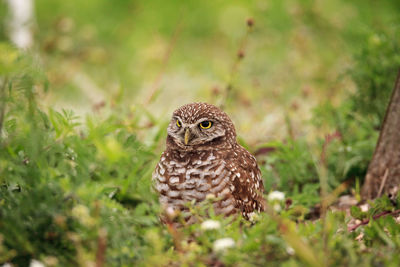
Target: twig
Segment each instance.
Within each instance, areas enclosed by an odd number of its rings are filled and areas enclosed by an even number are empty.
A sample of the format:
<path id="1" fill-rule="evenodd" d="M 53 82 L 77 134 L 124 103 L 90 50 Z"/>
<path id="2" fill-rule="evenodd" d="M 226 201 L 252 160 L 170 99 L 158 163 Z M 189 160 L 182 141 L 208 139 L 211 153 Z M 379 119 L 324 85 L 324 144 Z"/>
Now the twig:
<path id="1" fill-rule="evenodd" d="M 167 229 L 167 230 L 171 235 L 173 239 L 174 247 L 175 245 L 176 250 L 180 252 L 183 251 L 182 248 L 181 243 L 182 239 L 181 234 L 176 228 L 173 223 L 168 218 L 168 222 L 166 223 Z"/>
<path id="2" fill-rule="evenodd" d="M 391 216 L 399 215 L 400 213 L 400 209 L 399 209 L 392 212 L 388 211 L 384 211 L 378 214 L 373 216 L 372 219 L 375 220 L 381 217 L 388 215 L 393 215 Z M 359 227 L 363 225 L 365 225 L 369 223 L 371 219 L 364 219 L 361 223 L 351 226 L 348 227 L 348 231 L 351 232 L 358 228 Z"/>
<path id="3" fill-rule="evenodd" d="M 339 194 L 343 187 L 339 187 L 337 191 L 333 192 L 333 196 L 332 194 L 328 196 L 328 176 L 327 172 L 328 172 L 326 164 L 326 153 L 328 145 L 334 140 L 342 138 L 340 132 L 336 130 L 333 134 L 326 134 L 321 153 L 320 161 L 317 165 L 320 183 L 320 189 L 321 205 L 320 216 L 322 221 L 323 227 L 322 237 L 323 243 L 323 248 L 324 254 L 329 254 L 328 239 L 328 225 L 326 221 L 326 213 L 329 202 L 331 201 L 335 193 Z M 324 258 L 324 265 L 328 266 L 327 258 Z M 342 186 L 345 187 L 345 185 Z"/>
<path id="4" fill-rule="evenodd" d="M 107 246 L 107 231 L 103 228 L 99 230 L 98 243 L 97 251 L 96 256 L 96 262 L 95 266 L 97 267 L 101 267 L 104 266 L 105 260 L 105 254 Z"/>
<path id="5" fill-rule="evenodd" d="M 388 176 L 389 171 L 388 168 L 386 168 L 383 178 L 381 182 L 380 186 L 377 196 L 378 199 L 380 197 L 382 192 Z"/>

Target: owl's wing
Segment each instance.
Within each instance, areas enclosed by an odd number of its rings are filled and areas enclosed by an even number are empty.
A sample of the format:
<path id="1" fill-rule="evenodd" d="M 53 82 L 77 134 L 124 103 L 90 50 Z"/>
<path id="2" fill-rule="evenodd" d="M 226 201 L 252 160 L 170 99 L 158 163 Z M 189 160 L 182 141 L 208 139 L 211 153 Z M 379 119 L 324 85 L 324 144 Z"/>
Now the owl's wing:
<path id="1" fill-rule="evenodd" d="M 246 150 L 240 146 L 234 153 L 234 156 L 230 162 L 228 162 L 227 166 L 232 173 L 231 186 L 230 184 L 231 193 L 235 199 L 237 208 L 241 211 L 244 218 L 249 219 L 249 215 L 253 212 L 260 212 L 265 210 L 265 201 L 263 197 L 264 189 L 261 173 L 258 167 L 255 157 Z"/>

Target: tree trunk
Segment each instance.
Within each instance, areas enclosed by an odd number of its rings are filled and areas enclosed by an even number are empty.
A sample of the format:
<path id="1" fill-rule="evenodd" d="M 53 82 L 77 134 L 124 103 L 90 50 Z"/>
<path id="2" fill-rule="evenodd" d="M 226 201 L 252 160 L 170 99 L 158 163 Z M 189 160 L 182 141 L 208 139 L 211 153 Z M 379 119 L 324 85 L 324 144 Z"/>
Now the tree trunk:
<path id="1" fill-rule="evenodd" d="M 376 148 L 371 161 L 369 165 L 364 185 L 363 185 L 361 193 L 363 199 L 373 199 L 379 197 L 384 194 L 386 194 L 391 198 L 395 198 L 400 186 L 400 69 L 399 71 L 395 85 L 385 117 L 382 125 L 380 134 Z"/>

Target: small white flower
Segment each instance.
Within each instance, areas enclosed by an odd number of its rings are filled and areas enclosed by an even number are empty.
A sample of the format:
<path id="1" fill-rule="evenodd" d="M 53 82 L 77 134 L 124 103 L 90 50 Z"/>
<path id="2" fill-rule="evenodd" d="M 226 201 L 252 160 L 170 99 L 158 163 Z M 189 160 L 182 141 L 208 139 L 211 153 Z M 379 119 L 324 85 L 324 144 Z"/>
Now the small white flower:
<path id="1" fill-rule="evenodd" d="M 294 255 L 295 254 L 295 250 L 290 246 L 287 246 L 286 251 L 289 255 Z"/>
<path id="2" fill-rule="evenodd" d="M 80 218 L 89 216 L 89 210 L 86 206 L 79 204 L 75 206 L 74 206 L 72 210 L 72 215 L 77 218 Z"/>
<path id="3" fill-rule="evenodd" d="M 91 226 L 94 224 L 94 220 L 90 215 L 90 213 L 89 208 L 83 205 L 79 204 L 73 207 L 71 212 L 74 217 L 80 221 L 80 223 L 81 223 L 86 226 Z"/>
<path id="4" fill-rule="evenodd" d="M 231 248 L 235 246 L 235 241 L 231 238 L 223 238 L 215 241 L 213 245 L 213 248 L 215 252 L 223 251 L 229 248 Z"/>
<path id="5" fill-rule="evenodd" d="M 362 212 L 367 212 L 369 209 L 369 205 L 367 202 L 366 204 L 360 205 L 360 208 Z"/>
<path id="6" fill-rule="evenodd" d="M 45 267 L 45 265 L 41 262 L 37 260 L 33 259 L 34 260 L 31 260 L 29 267 Z"/>
<path id="7" fill-rule="evenodd" d="M 248 217 L 250 222 L 254 222 L 258 220 L 259 216 L 257 213 L 253 212 L 252 212 L 248 214 Z"/>
<path id="8" fill-rule="evenodd" d="M 276 203 L 273 205 L 273 209 L 277 212 L 281 211 L 281 205 L 278 203 Z"/>
<path id="9" fill-rule="evenodd" d="M 201 229 L 204 230 L 210 230 L 219 229 L 221 226 L 219 221 L 211 220 L 208 220 L 204 221 L 201 225 Z"/>
<path id="10" fill-rule="evenodd" d="M 277 200 L 281 201 L 284 200 L 285 196 L 283 192 L 277 191 L 273 191 L 269 193 L 268 197 L 268 201 L 272 201 Z"/>

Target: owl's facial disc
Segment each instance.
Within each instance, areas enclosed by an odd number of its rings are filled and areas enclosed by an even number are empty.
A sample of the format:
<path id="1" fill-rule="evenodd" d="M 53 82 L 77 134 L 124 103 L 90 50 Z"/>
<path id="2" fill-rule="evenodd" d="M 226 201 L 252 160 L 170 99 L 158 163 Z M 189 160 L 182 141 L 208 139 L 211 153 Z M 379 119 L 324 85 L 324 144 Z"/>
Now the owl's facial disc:
<path id="1" fill-rule="evenodd" d="M 179 117 L 174 116 L 171 121 L 168 128 L 168 133 L 173 139 L 178 146 L 185 148 L 185 147 L 203 145 L 207 144 L 211 141 L 217 138 L 221 137 L 225 135 L 225 130 L 223 126 L 219 121 L 214 119 L 204 118 L 200 119 L 193 123 L 186 122 L 185 120 Z"/>

